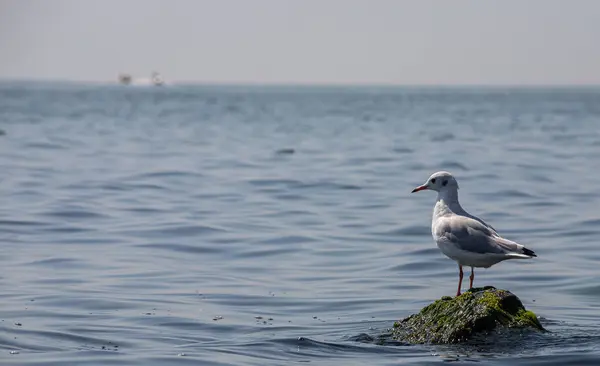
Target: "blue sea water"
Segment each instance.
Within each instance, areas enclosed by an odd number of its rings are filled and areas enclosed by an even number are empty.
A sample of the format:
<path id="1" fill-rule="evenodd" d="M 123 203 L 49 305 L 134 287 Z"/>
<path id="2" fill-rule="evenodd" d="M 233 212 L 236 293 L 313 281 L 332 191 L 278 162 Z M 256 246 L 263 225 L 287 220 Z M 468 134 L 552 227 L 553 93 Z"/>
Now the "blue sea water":
<path id="1" fill-rule="evenodd" d="M 0 82 L 0 295 L 0 365 L 286 365 L 300 363 L 323 365 L 377 365 L 461 363 L 483 362 L 494 365 L 598 365 L 600 355 L 600 88 L 457 88 L 194 86 L 136 87 L 50 83 Z M 416 312 L 427 303 L 456 291 L 457 265 L 439 252 L 431 237 L 430 224 L 435 195 L 431 192 L 409 193 L 436 170 L 449 170 L 458 178 L 462 207 L 492 224 L 505 237 L 523 243 L 539 255 L 533 260 L 503 262 L 487 270 L 476 270 L 475 286 L 491 285 L 513 291 L 551 332 L 476 345 L 436 346 L 373 341 L 397 320 Z"/>

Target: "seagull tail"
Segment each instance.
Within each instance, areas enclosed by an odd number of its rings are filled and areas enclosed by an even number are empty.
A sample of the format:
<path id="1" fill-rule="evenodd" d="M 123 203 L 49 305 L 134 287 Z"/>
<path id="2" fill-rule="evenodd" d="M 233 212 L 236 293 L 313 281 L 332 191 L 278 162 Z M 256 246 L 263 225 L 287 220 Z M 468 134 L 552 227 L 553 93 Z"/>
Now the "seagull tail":
<path id="1" fill-rule="evenodd" d="M 529 259 L 537 256 L 533 251 L 527 248 L 523 247 L 524 248 L 520 248 L 519 252 L 515 252 L 507 253 L 506 255 L 511 258 L 516 259 Z"/>
<path id="2" fill-rule="evenodd" d="M 531 250 L 522 245 L 504 238 L 500 237 L 496 237 L 495 241 L 499 246 L 503 248 L 507 256 L 511 258 L 519 259 L 526 259 L 536 257 L 538 256 Z"/>
<path id="3" fill-rule="evenodd" d="M 523 247 L 522 250 L 524 255 L 531 257 L 537 257 L 537 255 L 531 250 L 527 248 Z"/>

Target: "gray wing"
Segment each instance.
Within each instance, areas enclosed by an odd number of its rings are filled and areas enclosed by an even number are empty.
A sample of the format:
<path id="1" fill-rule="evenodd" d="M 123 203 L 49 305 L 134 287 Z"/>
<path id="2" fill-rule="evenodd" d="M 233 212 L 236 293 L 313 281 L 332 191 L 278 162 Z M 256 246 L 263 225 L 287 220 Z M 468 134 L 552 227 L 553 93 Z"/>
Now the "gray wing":
<path id="1" fill-rule="evenodd" d="M 471 215 L 467 213 L 466 216 L 479 222 L 485 226 L 490 229 L 497 235 L 497 230 L 489 224 L 487 223 L 483 220 L 473 215 Z"/>
<path id="2" fill-rule="evenodd" d="M 475 216 L 470 214 L 460 207 L 459 207 L 457 212 L 455 213 L 459 216 L 465 216 L 472 219 L 477 221 L 486 227 L 492 230 L 497 236 L 497 230 L 489 224 L 487 223 L 483 220 Z"/>
<path id="3" fill-rule="evenodd" d="M 484 254 L 505 254 L 519 252 L 522 247 L 521 245 L 498 236 L 494 230 L 483 224 L 479 221 L 468 217 L 457 215 L 440 218 L 437 224 L 435 230 L 437 237 L 447 240 L 460 249 L 469 252 Z"/>

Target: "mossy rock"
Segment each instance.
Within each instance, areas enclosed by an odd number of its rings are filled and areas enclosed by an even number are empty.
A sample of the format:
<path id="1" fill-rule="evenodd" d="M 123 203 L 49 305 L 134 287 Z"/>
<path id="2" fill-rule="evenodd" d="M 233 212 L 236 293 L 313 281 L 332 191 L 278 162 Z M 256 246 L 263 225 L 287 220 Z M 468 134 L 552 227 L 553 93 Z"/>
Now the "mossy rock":
<path id="1" fill-rule="evenodd" d="M 482 288 L 474 288 L 454 298 L 446 296 L 425 307 L 418 313 L 395 323 L 392 332 L 392 337 L 397 340 L 410 343 L 430 343 L 441 344 L 458 343 L 469 340 L 475 335 L 493 331 L 499 327 L 530 329 L 538 331 L 545 331 L 534 313 L 525 309 L 518 297 L 508 291 L 489 286 Z"/>

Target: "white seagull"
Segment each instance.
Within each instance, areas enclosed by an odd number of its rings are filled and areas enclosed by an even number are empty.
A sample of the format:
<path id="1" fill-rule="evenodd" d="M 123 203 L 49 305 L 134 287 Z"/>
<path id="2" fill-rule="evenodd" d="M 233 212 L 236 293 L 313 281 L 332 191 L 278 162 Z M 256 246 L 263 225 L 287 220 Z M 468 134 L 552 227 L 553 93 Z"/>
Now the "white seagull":
<path id="1" fill-rule="evenodd" d="M 494 228 L 477 217 L 469 214 L 461 206 L 458 200 L 458 184 L 456 180 L 449 172 L 440 171 L 431 175 L 424 184 L 415 188 L 412 193 L 424 190 L 431 190 L 439 192 L 434 208 L 432 220 L 432 235 L 439 249 L 448 257 L 456 261 L 459 267 L 459 279 L 457 295 L 459 297 L 463 276 L 462 266 L 471 266 L 470 285 L 469 289 L 473 287 L 474 267 L 488 268 L 495 264 L 508 259 L 526 259 L 538 256 L 532 251 L 517 243 L 501 237 Z"/>

